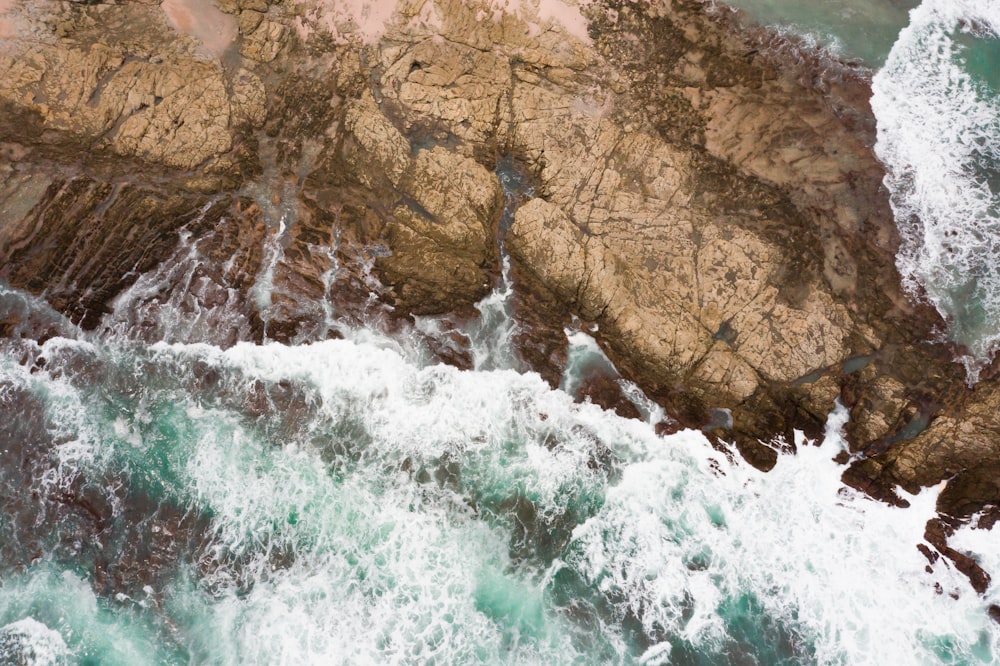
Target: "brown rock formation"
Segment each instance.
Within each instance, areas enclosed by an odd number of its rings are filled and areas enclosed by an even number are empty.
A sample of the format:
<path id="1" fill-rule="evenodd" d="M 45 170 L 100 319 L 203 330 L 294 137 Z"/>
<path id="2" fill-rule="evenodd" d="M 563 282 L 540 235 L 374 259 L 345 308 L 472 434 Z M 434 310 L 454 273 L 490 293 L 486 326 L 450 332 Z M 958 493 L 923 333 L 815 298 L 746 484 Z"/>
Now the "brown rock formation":
<path id="1" fill-rule="evenodd" d="M 606 0 L 555 18 L 527 0 L 509 13 L 490 1 L 403 0 L 384 15 L 356 2 L 226 0 L 208 18 L 166 13 L 153 4 L 87 5 L 40 2 L 13 17 L 31 38 L 0 41 L 0 251 L 3 280 L 40 294 L 88 327 L 99 324 L 111 301 L 143 274 L 176 259 L 182 231 L 202 267 L 183 271 L 194 309 L 226 306 L 244 320 L 224 336 L 304 341 L 333 333 L 319 324 L 332 304 L 341 318 L 381 316 L 397 322 L 417 313 L 467 316 L 497 275 L 501 191 L 492 171 L 500 154 L 513 154 L 537 182 L 536 197 L 520 206 L 505 240 L 521 292 L 524 358 L 551 381 L 559 376 L 563 325 L 571 315 L 597 325 L 599 342 L 619 369 L 690 427 L 708 426 L 712 408 L 731 409 L 734 427 L 726 433 L 757 466 L 773 465 L 776 453 L 763 443 L 799 428 L 816 436 L 837 396 L 851 409 L 852 483 L 892 501 L 897 483 L 911 489 L 950 478 L 940 509 L 963 516 L 1000 502 L 996 468 L 1000 444 L 994 380 L 968 390 L 948 348 L 926 342 L 940 321 L 931 309 L 908 302 L 894 269 L 895 230 L 872 150 L 873 126 L 865 77 L 842 68 L 818 69 L 816 59 L 793 47 L 765 50 L 759 36 L 739 33 L 693 0 L 641 5 Z M 235 38 L 213 49 L 190 20 L 235 26 Z M 171 290 L 162 303 L 188 302 Z"/>

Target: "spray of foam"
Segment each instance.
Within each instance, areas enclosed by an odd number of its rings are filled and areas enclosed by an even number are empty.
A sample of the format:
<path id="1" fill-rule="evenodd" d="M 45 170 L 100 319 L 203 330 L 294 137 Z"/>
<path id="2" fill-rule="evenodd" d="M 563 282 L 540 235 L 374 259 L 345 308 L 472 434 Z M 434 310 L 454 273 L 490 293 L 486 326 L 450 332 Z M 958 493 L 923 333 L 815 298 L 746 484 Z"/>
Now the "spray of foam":
<path id="1" fill-rule="evenodd" d="M 0 627 L 0 656 L 6 663 L 27 664 L 31 666 L 57 666 L 63 662 L 68 655 L 68 649 L 60 634 L 33 618 L 28 617 Z"/>
<path id="2" fill-rule="evenodd" d="M 1000 262 L 1000 182 L 997 170 L 1000 159 L 1000 103 L 983 82 L 973 77 L 963 61 L 964 48 L 958 38 L 964 33 L 987 39 L 1000 39 L 1000 7 L 989 0 L 927 0 L 911 13 L 911 24 L 901 32 L 883 69 L 874 77 L 872 107 L 879 125 L 875 152 L 887 168 L 886 184 L 903 241 L 896 260 L 906 288 L 914 295 L 925 294 L 948 322 L 950 337 L 967 349 L 962 359 L 971 385 L 1000 345 Z"/>
<path id="3" fill-rule="evenodd" d="M 835 409 L 822 445 L 803 443 L 766 475 L 714 450 L 698 432 L 657 437 L 649 424 L 619 417 L 550 389 L 538 376 L 507 371 L 463 372 L 451 367 L 414 365 L 394 350 L 342 340 L 297 347 L 238 345 L 225 351 L 206 345 L 156 345 L 137 358 L 107 356 L 125 378 L 143 376 L 139 368 L 157 368 L 157 384 L 121 389 L 142 399 L 126 425 L 99 415 L 108 391 L 80 387 L 85 410 L 65 410 L 71 397 L 54 390 L 49 414 L 92 453 L 64 450 L 65 463 L 80 468 L 120 465 L 176 478 L 175 493 L 212 517 L 212 539 L 199 566 L 162 591 L 163 609 L 195 663 L 336 663 L 438 661 L 445 663 L 569 663 L 683 660 L 685 653 L 714 659 L 803 660 L 825 663 L 988 663 L 1000 650 L 1000 634 L 968 582 L 941 559 L 930 574 L 919 550 L 925 521 L 934 515 L 935 489 L 913 496 L 907 510 L 886 506 L 842 488 L 833 458 L 844 446 L 839 433 L 847 410 Z M 256 383 L 300 391 L 294 419 L 279 410 L 250 421 L 238 408 Z M 192 363 L 214 368 L 220 378 L 211 395 L 193 395 L 188 382 Z M 54 340 L 45 343 L 46 372 L 53 372 L 73 346 Z M 972 553 L 993 546 L 980 531 L 966 530 L 962 542 Z M 169 429 L 148 418 L 153 412 L 169 416 Z M 288 420 L 290 428 L 268 428 L 267 419 Z M 185 434 L 174 442 L 161 436 L 166 430 Z"/>

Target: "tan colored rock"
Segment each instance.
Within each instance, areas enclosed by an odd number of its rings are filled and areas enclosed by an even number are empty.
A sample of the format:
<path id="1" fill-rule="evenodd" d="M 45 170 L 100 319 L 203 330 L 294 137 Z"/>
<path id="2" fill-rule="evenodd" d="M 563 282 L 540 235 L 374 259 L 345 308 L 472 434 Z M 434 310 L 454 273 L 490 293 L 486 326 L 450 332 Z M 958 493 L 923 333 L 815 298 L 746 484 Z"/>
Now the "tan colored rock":
<path id="1" fill-rule="evenodd" d="M 652 244 L 644 251 L 624 243 L 619 250 L 604 237 L 588 236 L 559 209 L 551 205 L 532 202 L 518 212 L 508 245 L 517 258 L 585 317 L 613 330 L 636 354 L 662 372 L 686 375 L 696 388 L 734 403 L 751 395 L 764 379 L 787 382 L 836 362 L 843 353 L 844 326 L 850 322 L 842 313 L 840 321 L 830 321 L 838 313 L 831 300 L 812 292 L 808 300 L 794 308 L 780 301 L 776 289 L 767 284 L 768 257 L 747 258 L 750 251 L 767 252 L 767 246 L 747 234 L 723 241 L 717 228 L 707 224 L 698 229 L 703 248 L 689 251 L 701 260 L 689 267 L 702 290 L 700 294 L 683 283 L 675 285 L 669 278 L 653 272 L 661 266 L 651 262 L 684 263 L 684 236 L 679 237 L 680 254 L 669 256 L 670 244 Z"/>
<path id="2" fill-rule="evenodd" d="M 477 162 L 436 146 L 431 150 L 419 150 L 399 187 L 415 196 L 429 216 L 421 216 L 420 225 L 426 225 L 426 234 L 442 244 L 477 252 L 479 263 L 486 261 L 488 253 L 483 248 L 493 244 L 484 238 L 493 227 L 501 194 L 497 179 Z"/>
<path id="3" fill-rule="evenodd" d="M 996 482 L 996 472 L 1000 465 L 996 455 L 997 443 L 1000 439 L 1000 425 L 997 421 L 997 415 L 1000 411 L 1000 395 L 995 386 L 985 386 L 978 389 L 964 408 L 935 419 L 924 431 L 887 456 L 891 473 L 897 481 L 912 489 L 937 483 L 943 478 L 951 478 L 968 470 L 984 472 Z"/>
<path id="4" fill-rule="evenodd" d="M 105 118 L 124 118 L 116 130 L 112 130 L 110 138 L 116 152 L 178 167 L 191 168 L 214 156 L 227 152 L 233 146 L 229 127 L 231 105 L 221 73 L 215 65 L 193 61 L 180 72 L 144 63 L 127 63 L 106 85 L 99 103 Z"/>
<path id="5" fill-rule="evenodd" d="M 876 441 L 890 434 L 893 427 L 897 426 L 907 402 L 907 391 L 905 385 L 894 377 L 883 374 L 879 374 L 875 364 L 869 364 L 860 373 L 857 387 L 853 389 L 852 402 L 852 418 L 848 425 L 854 441 L 867 443 Z"/>
<path id="6" fill-rule="evenodd" d="M 259 11 L 245 10 L 239 15 L 239 30 L 242 37 L 240 52 L 242 56 L 263 63 L 268 63 L 273 61 L 284 44 L 289 34 L 289 29 L 282 23 L 272 20 Z"/>
<path id="7" fill-rule="evenodd" d="M 383 172 L 393 185 L 397 184 L 410 166 L 410 154 L 411 148 L 409 142 L 381 112 L 373 97 L 367 91 L 360 99 L 352 102 L 348 107 L 345 116 L 345 127 L 354 137 L 360 145 L 364 152 L 356 157 L 353 163 L 362 179 L 367 180 L 367 176 L 360 160 L 373 159 L 379 171 Z M 375 184 L 368 180 L 369 185 Z"/>
<path id="8" fill-rule="evenodd" d="M 260 126 L 266 116 L 263 85 L 260 78 L 246 70 L 237 71 L 229 81 L 220 63 L 188 54 L 131 59 L 133 53 L 153 53 L 172 40 L 184 40 L 183 34 L 172 31 L 161 17 L 159 24 L 147 22 L 132 32 L 126 20 L 132 17 L 133 7 L 112 7 L 86 16 L 94 25 L 93 34 L 103 39 L 99 21 L 106 21 L 107 43 L 72 42 L 72 37 L 62 43 L 16 42 L 12 51 L 0 54 L 0 99 L 40 115 L 46 127 L 99 147 L 105 146 L 120 154 L 134 156 L 171 167 L 192 168 L 232 149 L 234 131 Z M 82 30 L 81 40 L 92 33 Z"/>
<path id="9" fill-rule="evenodd" d="M 398 184 L 404 195 L 393 211 L 393 219 L 388 230 L 394 254 L 381 260 L 379 265 L 397 288 L 400 300 L 412 309 L 437 308 L 445 302 L 454 307 L 463 303 L 471 304 L 485 295 L 490 287 L 482 272 L 496 262 L 494 235 L 502 199 L 497 179 L 474 161 L 439 148 L 419 151 Z"/>
<path id="10" fill-rule="evenodd" d="M 388 282 L 397 289 L 397 298 L 411 307 L 435 308 L 444 303 L 470 303 L 485 295 L 489 285 L 482 272 L 495 261 L 494 230 L 502 200 L 498 180 L 474 160 L 439 147 L 418 151 L 413 157 L 411 144 L 382 113 L 372 96 L 367 93 L 348 107 L 345 116 L 345 127 L 357 141 L 360 150 L 347 156 L 368 187 L 378 187 L 381 177 L 397 192 L 390 206 L 392 215 L 384 235 L 393 253 L 378 262 Z"/>
<path id="11" fill-rule="evenodd" d="M 242 10 L 249 10 L 257 12 L 267 12 L 269 4 L 268 0 L 215 0 L 220 10 L 230 14 L 237 14 Z"/>
<path id="12" fill-rule="evenodd" d="M 240 69 L 232 78 L 230 90 L 230 100 L 231 116 L 230 129 L 241 128 L 254 129 L 263 125 L 267 115 L 265 89 L 263 83 L 257 75 L 246 69 Z"/>

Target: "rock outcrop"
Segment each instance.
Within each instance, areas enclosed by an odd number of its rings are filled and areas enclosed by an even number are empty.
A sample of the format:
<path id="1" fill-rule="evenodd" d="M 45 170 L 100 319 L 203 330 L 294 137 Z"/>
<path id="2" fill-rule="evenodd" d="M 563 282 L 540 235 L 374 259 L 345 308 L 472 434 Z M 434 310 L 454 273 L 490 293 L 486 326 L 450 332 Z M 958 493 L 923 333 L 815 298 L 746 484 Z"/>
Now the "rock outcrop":
<path id="1" fill-rule="evenodd" d="M 871 144 L 874 132 L 864 73 L 819 67 L 815 55 L 735 28 L 694 0 L 639 4 L 609 0 L 552 11 L 552 3 L 445 0 L 402 0 L 372 13 L 363 4 L 312 0 L 226 0 L 202 18 L 185 2 L 106 4 L 41 2 L 18 6 L 0 23 L 0 278 L 39 295 L 86 327 L 108 324 L 112 301 L 130 289 L 134 300 L 199 314 L 222 308 L 230 314 L 219 344 L 241 338 L 304 341 L 333 334 L 329 315 L 402 326 L 413 314 L 470 317 L 499 274 L 499 237 L 511 254 L 519 295 L 523 358 L 547 378 L 558 378 L 563 325 L 573 316 L 596 328 L 598 341 L 619 369 L 685 424 L 735 442 L 747 458 L 763 468 L 775 463 L 771 440 L 798 428 L 817 436 L 837 397 L 851 409 L 848 481 L 892 502 L 896 484 L 912 489 L 950 479 L 940 509 L 964 517 L 1000 502 L 996 465 L 1000 448 L 996 382 L 988 379 L 969 390 L 949 348 L 928 341 L 941 320 L 931 308 L 909 302 L 893 266 L 897 237 Z M 536 184 L 534 197 L 519 207 L 509 230 L 500 226 L 503 198 L 494 167 L 502 155 L 512 155 Z M 136 295 L 137 280 L 157 269 L 171 285 L 158 294 Z M 728 429 L 710 416 L 719 408 L 733 414 Z M 198 20 L 219 28 L 226 39 L 210 39 Z"/>

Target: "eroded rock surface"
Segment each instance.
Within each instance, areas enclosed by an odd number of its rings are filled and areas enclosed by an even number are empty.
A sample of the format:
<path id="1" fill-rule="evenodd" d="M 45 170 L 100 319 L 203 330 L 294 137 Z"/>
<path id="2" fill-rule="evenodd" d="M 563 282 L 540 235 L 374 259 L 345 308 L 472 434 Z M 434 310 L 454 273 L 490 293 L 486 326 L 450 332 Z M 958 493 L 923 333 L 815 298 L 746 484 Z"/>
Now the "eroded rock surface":
<path id="1" fill-rule="evenodd" d="M 864 73 L 823 68 L 795 46 L 767 50 L 762 35 L 742 34 L 694 0 L 635 5 L 611 0 L 551 12 L 552 3 L 437 0 L 331 3 L 315 0 L 224 0 L 202 17 L 183 2 L 110 4 L 39 2 L 8 9 L 0 26 L 0 278 L 38 294 L 87 327 L 108 324 L 114 298 L 198 318 L 214 309 L 231 313 L 218 344 L 244 339 L 310 340 L 332 335 L 330 313 L 392 328 L 419 314 L 470 317 L 499 274 L 498 237 L 504 233 L 519 291 L 522 357 L 554 382 L 566 347 L 562 327 L 573 315 L 589 326 L 615 365 L 688 427 L 711 427 L 762 468 L 773 464 L 777 453 L 765 443 L 798 428 L 817 436 L 837 397 L 851 409 L 848 481 L 892 501 L 897 483 L 911 489 L 950 478 L 940 508 L 961 517 L 996 504 L 1000 425 L 994 379 L 968 390 L 950 349 L 927 341 L 940 321 L 931 308 L 908 302 L 893 266 L 897 237 L 872 148 L 873 128 Z M 499 157 L 510 154 L 537 181 L 534 197 L 519 207 L 509 230 L 499 228 L 503 198 L 494 169 Z M 453 327 L 441 357 L 465 363 Z M 169 284 L 157 295 L 139 279 L 153 270 Z M 716 427 L 712 410 L 730 410 L 732 428 Z M 225 29 L 214 42 L 204 28 Z"/>

